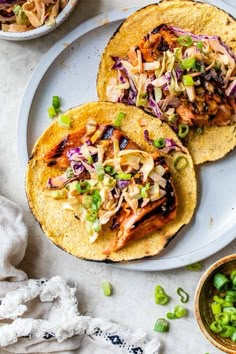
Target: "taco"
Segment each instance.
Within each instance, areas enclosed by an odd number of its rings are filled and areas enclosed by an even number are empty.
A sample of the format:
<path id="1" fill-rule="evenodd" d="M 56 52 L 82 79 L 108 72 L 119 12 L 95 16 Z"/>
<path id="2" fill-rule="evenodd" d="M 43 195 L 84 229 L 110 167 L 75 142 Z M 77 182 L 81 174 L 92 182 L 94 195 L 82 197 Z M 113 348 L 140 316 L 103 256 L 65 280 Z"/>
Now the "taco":
<path id="1" fill-rule="evenodd" d="M 217 160 L 233 149 L 236 144 L 236 50 L 236 21 L 225 12 L 211 5 L 187 0 L 165 0 L 160 3 L 148 6 L 134 13 L 125 20 L 109 42 L 102 57 L 97 79 L 97 91 L 100 100 L 106 100 L 123 103 L 140 107 L 147 112 L 168 123 L 178 134 L 191 153 L 195 164 Z"/>
<path id="2" fill-rule="evenodd" d="M 140 109 L 119 103 L 101 102 L 93 102 L 71 109 L 66 113 L 66 117 L 71 120 L 73 126 L 69 130 L 59 126 L 56 120 L 37 141 L 28 164 L 26 176 L 26 192 L 32 212 L 46 234 L 55 244 L 76 257 L 92 260 L 126 261 L 155 255 L 159 253 L 183 226 L 190 222 L 196 205 L 196 179 L 191 156 L 167 124 L 149 116 Z"/>

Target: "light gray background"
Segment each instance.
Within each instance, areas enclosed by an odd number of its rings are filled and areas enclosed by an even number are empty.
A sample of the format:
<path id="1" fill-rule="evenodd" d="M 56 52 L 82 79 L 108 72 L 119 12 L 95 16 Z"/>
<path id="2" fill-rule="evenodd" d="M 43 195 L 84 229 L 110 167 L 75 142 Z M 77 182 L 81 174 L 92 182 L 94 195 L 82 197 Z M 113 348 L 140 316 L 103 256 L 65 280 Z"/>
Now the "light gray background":
<path id="1" fill-rule="evenodd" d="M 26 42 L 11 42 L 0 40 L 0 153 L 0 194 L 16 202 L 24 209 L 25 219 L 29 229 L 29 242 L 25 258 L 21 266 L 26 271 L 30 277 L 50 277 L 58 274 L 69 280 L 77 281 L 80 311 L 89 315 L 108 318 L 134 329 L 141 326 L 152 335 L 159 337 L 163 345 L 162 354 L 216 354 L 221 353 L 207 342 L 200 332 L 194 318 L 193 309 L 193 299 L 196 286 L 202 272 L 190 272 L 184 269 L 151 273 L 140 273 L 118 269 L 108 265 L 81 261 L 65 253 L 53 245 L 43 234 L 29 211 L 24 190 L 24 183 L 18 166 L 16 137 L 17 113 L 27 83 L 30 78 L 35 67 L 41 58 L 54 43 L 72 30 L 82 22 L 103 12 L 124 7 L 138 6 L 150 3 L 150 1 L 140 0 L 80 0 L 72 15 L 56 30 L 44 37 Z M 190 301 L 187 305 L 189 312 L 188 318 L 172 322 L 170 333 L 158 335 L 152 329 L 156 319 L 165 315 L 177 302 L 176 289 L 180 286 L 190 294 Z M 153 297 L 154 289 L 156 284 L 161 284 L 173 298 L 171 302 L 166 308 L 154 304 Z M 236 251 L 236 240 L 229 246 L 203 262 L 203 270 L 220 258 Z M 94 346 L 86 341 L 78 352 L 84 354 L 107 354 L 112 352 Z M 114 295 L 108 298 L 103 296 L 100 286 L 103 280 L 109 280 L 114 286 Z"/>

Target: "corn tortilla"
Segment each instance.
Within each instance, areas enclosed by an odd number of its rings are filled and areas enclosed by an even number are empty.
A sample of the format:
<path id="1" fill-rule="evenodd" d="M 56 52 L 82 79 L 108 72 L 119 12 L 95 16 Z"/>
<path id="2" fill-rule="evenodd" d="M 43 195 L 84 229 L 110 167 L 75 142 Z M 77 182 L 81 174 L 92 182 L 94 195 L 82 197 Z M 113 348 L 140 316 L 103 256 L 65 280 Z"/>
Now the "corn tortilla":
<path id="1" fill-rule="evenodd" d="M 77 257 L 90 260 L 103 261 L 109 260 L 114 262 L 127 261 L 155 255 L 162 251 L 167 244 L 182 227 L 190 222 L 196 206 L 196 179 L 192 159 L 188 151 L 184 155 L 188 162 L 186 169 L 178 171 L 174 168 L 173 161 L 179 154 L 183 156 L 183 152 L 176 151 L 165 156 L 171 173 L 178 200 L 177 217 L 163 228 L 148 235 L 138 241 L 132 242 L 124 248 L 107 256 L 103 254 L 103 250 L 116 233 L 107 227 L 95 243 L 91 244 L 80 220 L 76 219 L 72 211 L 64 210 L 62 204 L 66 201 L 56 200 L 48 196 L 46 192 L 46 184 L 48 177 L 58 176 L 62 172 L 53 166 L 49 167 L 42 157 L 48 151 L 66 135 L 80 129 L 85 126 L 88 118 L 92 117 L 99 123 L 112 123 L 120 111 L 125 112 L 125 117 L 122 122 L 121 129 L 126 136 L 138 144 L 140 148 L 149 152 L 155 152 L 156 148 L 144 141 L 144 130 L 148 129 L 151 138 L 167 137 L 174 139 L 180 146 L 181 143 L 168 125 L 154 118 L 135 107 L 130 107 L 120 103 L 100 102 L 92 102 L 72 109 L 65 114 L 72 118 L 73 124 L 70 130 L 60 127 L 56 121 L 52 123 L 35 144 L 26 172 L 26 191 L 30 208 L 33 214 L 50 240 L 65 251 Z M 147 123 L 145 127 L 140 126 L 140 121 Z"/>
<path id="2" fill-rule="evenodd" d="M 116 71 L 110 69 L 114 63 L 110 56 L 125 57 L 132 46 L 137 45 L 142 37 L 159 25 L 163 23 L 176 26 L 196 34 L 217 35 L 236 53 L 236 20 L 222 10 L 214 6 L 204 3 L 197 2 L 189 0 L 164 0 L 157 4 L 150 5 L 137 11 L 126 19 L 118 30 L 110 40 L 103 54 L 101 61 L 97 79 L 97 89 L 99 100 L 108 100 L 106 93 L 106 88 L 109 82 L 112 77 L 116 78 Z M 194 164 L 200 164 L 209 161 L 214 161 L 224 156 L 236 146 L 236 124 L 220 127 L 205 127 L 204 132 L 201 136 L 192 131 L 187 140 L 187 147 L 192 155 Z"/>

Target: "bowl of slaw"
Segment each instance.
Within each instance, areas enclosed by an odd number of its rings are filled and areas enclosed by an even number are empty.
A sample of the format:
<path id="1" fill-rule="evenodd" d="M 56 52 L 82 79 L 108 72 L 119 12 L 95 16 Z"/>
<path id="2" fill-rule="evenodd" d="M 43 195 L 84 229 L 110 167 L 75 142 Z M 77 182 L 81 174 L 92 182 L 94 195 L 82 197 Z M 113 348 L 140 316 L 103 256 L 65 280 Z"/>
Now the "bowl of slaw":
<path id="1" fill-rule="evenodd" d="M 1 39 L 17 41 L 34 39 L 42 36 L 52 31 L 60 25 L 70 14 L 75 7 L 78 0 L 0 0 L 0 37 Z"/>

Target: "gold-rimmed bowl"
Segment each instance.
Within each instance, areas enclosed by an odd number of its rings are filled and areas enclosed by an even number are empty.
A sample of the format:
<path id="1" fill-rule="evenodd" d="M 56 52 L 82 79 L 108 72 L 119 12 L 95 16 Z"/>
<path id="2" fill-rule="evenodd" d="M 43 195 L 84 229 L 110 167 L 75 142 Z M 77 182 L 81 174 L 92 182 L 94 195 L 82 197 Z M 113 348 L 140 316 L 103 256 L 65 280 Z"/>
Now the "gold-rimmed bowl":
<path id="1" fill-rule="evenodd" d="M 210 325 L 214 320 L 214 318 L 211 311 L 210 304 L 212 302 L 212 298 L 215 292 L 215 289 L 213 285 L 213 278 L 216 273 L 223 273 L 228 276 L 234 268 L 236 271 L 236 254 L 232 254 L 221 259 L 216 262 L 211 266 L 207 270 L 202 276 L 199 282 L 196 290 L 194 303 L 195 315 L 199 326 L 202 332 L 209 341 L 216 347 L 222 351 L 229 354 L 236 354 L 236 343 L 230 339 L 221 337 L 220 334 L 213 333 L 210 329 Z"/>

